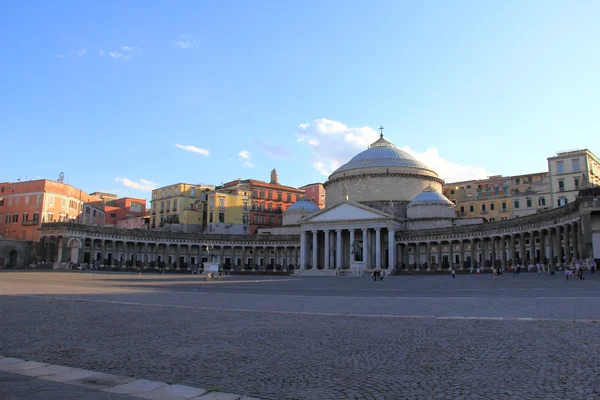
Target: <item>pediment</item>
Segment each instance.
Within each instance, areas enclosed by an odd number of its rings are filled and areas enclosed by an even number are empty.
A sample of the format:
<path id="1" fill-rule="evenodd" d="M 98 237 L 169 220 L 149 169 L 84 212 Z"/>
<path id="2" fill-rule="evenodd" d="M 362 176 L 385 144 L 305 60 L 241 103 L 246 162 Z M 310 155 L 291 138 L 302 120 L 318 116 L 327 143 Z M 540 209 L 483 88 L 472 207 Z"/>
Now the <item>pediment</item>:
<path id="1" fill-rule="evenodd" d="M 307 218 L 302 220 L 302 223 L 311 222 L 339 221 L 362 220 L 370 220 L 379 219 L 384 220 L 394 217 L 378 210 L 356 203 L 353 204 L 347 201 L 333 206 L 329 209 L 325 209 Z"/>

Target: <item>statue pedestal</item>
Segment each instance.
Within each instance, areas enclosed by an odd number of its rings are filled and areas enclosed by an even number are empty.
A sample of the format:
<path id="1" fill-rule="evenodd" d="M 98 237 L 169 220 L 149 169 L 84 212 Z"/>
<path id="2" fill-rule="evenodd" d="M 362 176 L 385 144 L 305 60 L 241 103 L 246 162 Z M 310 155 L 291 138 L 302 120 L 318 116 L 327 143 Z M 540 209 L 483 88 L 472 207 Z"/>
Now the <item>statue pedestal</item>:
<path id="1" fill-rule="evenodd" d="M 218 273 L 220 267 L 218 263 L 214 262 L 204 262 L 203 265 L 204 268 L 203 273 L 207 273 L 211 272 Z"/>
<path id="2" fill-rule="evenodd" d="M 352 271 L 363 272 L 366 268 L 366 266 L 364 262 L 362 261 L 353 261 L 351 262 L 350 263 L 350 270 Z"/>

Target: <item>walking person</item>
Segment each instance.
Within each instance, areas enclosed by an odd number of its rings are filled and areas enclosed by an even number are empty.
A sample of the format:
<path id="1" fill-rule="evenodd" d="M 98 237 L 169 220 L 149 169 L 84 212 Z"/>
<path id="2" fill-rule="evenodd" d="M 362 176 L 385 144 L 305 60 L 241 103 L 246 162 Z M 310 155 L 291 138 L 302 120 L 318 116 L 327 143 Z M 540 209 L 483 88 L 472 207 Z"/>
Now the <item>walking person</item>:
<path id="1" fill-rule="evenodd" d="M 453 279 L 455 279 L 456 273 L 455 269 L 454 268 L 453 266 L 451 270 L 452 278 Z"/>
<path id="2" fill-rule="evenodd" d="M 138 277 L 141 277 L 142 273 L 142 271 L 140 267 L 137 268 Z"/>

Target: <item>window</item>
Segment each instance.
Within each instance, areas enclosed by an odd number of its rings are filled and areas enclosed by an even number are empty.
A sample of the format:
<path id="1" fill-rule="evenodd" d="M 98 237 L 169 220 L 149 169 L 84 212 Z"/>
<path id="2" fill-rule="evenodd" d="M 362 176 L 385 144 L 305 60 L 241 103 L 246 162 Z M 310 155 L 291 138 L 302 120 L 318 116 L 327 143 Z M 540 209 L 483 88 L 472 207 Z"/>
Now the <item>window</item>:
<path id="1" fill-rule="evenodd" d="M 559 208 L 560 206 L 564 206 L 568 204 L 568 202 L 567 198 L 559 198 L 558 200 L 558 204 Z"/>
<path id="2" fill-rule="evenodd" d="M 474 212 L 474 205 L 470 205 L 470 212 Z"/>
<path id="3" fill-rule="evenodd" d="M 265 196 L 264 190 L 260 190 L 259 192 L 259 196 L 260 198 L 264 198 Z"/>
<path id="4" fill-rule="evenodd" d="M 518 186 L 521 182 L 520 183 L 520 178 L 516 178 L 515 181 L 515 182 Z"/>
<path id="5" fill-rule="evenodd" d="M 162 196 L 160 197 L 164 198 L 165 196 L 165 191 L 163 188 L 162 192 Z"/>
<path id="6" fill-rule="evenodd" d="M 153 194 L 153 200 L 156 200 L 157 198 L 157 194 L 155 191 Z"/>
<path id="7" fill-rule="evenodd" d="M 278 201 L 282 201 L 282 194 L 283 193 L 279 192 L 277 194 L 277 199 Z"/>
<path id="8" fill-rule="evenodd" d="M 292 195 L 288 193 L 287 196 L 287 202 L 291 202 L 292 200 Z"/>
<path id="9" fill-rule="evenodd" d="M 471 189 L 471 185 L 467 185 L 466 187 L 467 189 Z"/>
<path id="10" fill-rule="evenodd" d="M 506 202 L 502 202 L 502 211 L 507 211 L 507 204 Z"/>
<path id="11" fill-rule="evenodd" d="M 194 198 L 195 196 L 195 188 L 191 188 L 190 191 L 190 197 Z"/>
<path id="12" fill-rule="evenodd" d="M 257 190 L 253 190 L 253 198 L 257 198 L 258 196 L 258 192 Z"/>
<path id="13" fill-rule="evenodd" d="M 166 205 L 166 212 L 170 212 L 170 201 L 167 200 Z"/>
<path id="14" fill-rule="evenodd" d="M 532 207 L 532 200 L 530 199 L 526 199 L 526 205 L 528 208 Z"/>
<path id="15" fill-rule="evenodd" d="M 243 209 L 244 211 L 248 211 L 248 201 L 243 201 Z"/>
<path id="16" fill-rule="evenodd" d="M 11 217 L 10 215 L 6 215 L 5 223 L 8 224 L 11 222 Z"/>
<path id="17" fill-rule="evenodd" d="M 171 196 L 171 192 L 170 188 L 168 189 L 167 190 L 167 196 L 170 197 Z"/>
<path id="18" fill-rule="evenodd" d="M 29 196 L 25 196 L 24 200 L 24 204 L 29 204 Z"/>
<path id="19" fill-rule="evenodd" d="M 48 199 L 49 205 L 49 206 L 53 207 L 54 205 L 54 196 L 50 195 Z"/>
<path id="20" fill-rule="evenodd" d="M 579 172 L 580 170 L 580 164 L 579 159 L 573 159 L 572 162 L 572 168 L 573 172 Z"/>
<path id="21" fill-rule="evenodd" d="M 13 223 L 18 223 L 19 219 L 19 215 L 18 214 L 14 214 L 12 220 Z"/>
<path id="22" fill-rule="evenodd" d="M 219 212 L 218 216 L 219 220 L 219 223 L 224 223 L 225 219 L 225 212 Z"/>
<path id="23" fill-rule="evenodd" d="M 455 194 L 455 190 L 453 188 L 450 193 L 450 194 L 454 195 Z"/>
<path id="24" fill-rule="evenodd" d="M 112 218 L 116 218 L 116 213 L 111 213 L 110 216 Z"/>
<path id="25" fill-rule="evenodd" d="M 538 200 L 538 206 L 544 206 L 546 205 L 545 198 L 543 197 L 539 197 Z"/>
<path id="26" fill-rule="evenodd" d="M 28 213 L 24 213 L 22 219 L 23 222 L 27 222 L 28 220 Z"/>
<path id="27" fill-rule="evenodd" d="M 558 181 L 559 191 L 564 191 L 565 189 L 564 180 L 560 180 Z"/>
<path id="28" fill-rule="evenodd" d="M 274 225 L 274 217 L 269 217 L 269 225 Z"/>
<path id="29" fill-rule="evenodd" d="M 179 189 L 177 186 L 174 190 L 174 195 L 178 195 L 179 193 Z"/>
<path id="30" fill-rule="evenodd" d="M 173 200 L 173 211 L 177 211 L 177 200 Z"/>
<path id="31" fill-rule="evenodd" d="M 465 209 L 464 210 L 464 206 L 461 206 L 460 208 L 460 212 L 463 213 L 464 213 Z"/>
<path id="32" fill-rule="evenodd" d="M 270 212 L 274 211 L 273 210 L 272 204 L 269 204 L 268 207 L 268 211 Z"/>
<path id="33" fill-rule="evenodd" d="M 160 207 L 160 212 L 164 212 L 164 202 L 161 202 Z"/>
<path id="34" fill-rule="evenodd" d="M 243 225 L 248 225 L 249 220 L 247 215 L 244 215 L 243 218 Z"/>
<path id="35" fill-rule="evenodd" d="M 514 200 L 514 208 L 516 209 L 520 208 L 520 201 L 518 200 Z"/>
<path id="36" fill-rule="evenodd" d="M 271 200 L 272 198 L 272 192 L 270 191 L 268 191 L 267 194 L 268 199 Z"/>
<path id="37" fill-rule="evenodd" d="M 495 218 L 489 218 L 490 223 L 491 222 L 495 221 Z"/>
<path id="38" fill-rule="evenodd" d="M 576 190 L 580 189 L 579 188 L 580 182 L 580 178 L 574 178 L 574 185 Z"/>
<path id="39" fill-rule="evenodd" d="M 493 211 L 495 210 L 495 205 L 496 204 L 492 203 L 490 205 L 490 210 Z"/>
<path id="40" fill-rule="evenodd" d="M 486 212 L 486 204 L 481 204 L 481 210 L 482 212 Z"/>
<path id="41" fill-rule="evenodd" d="M 39 219 L 39 213 L 37 212 L 33 214 L 33 221 L 38 221 Z"/>
<path id="42" fill-rule="evenodd" d="M 254 224 L 259 224 L 259 218 L 256 214 L 254 217 Z"/>
<path id="43" fill-rule="evenodd" d="M 213 216 L 212 209 L 209 214 L 209 223 L 213 223 Z"/>
<path id="44" fill-rule="evenodd" d="M 561 174 L 564 173 L 564 165 L 563 161 L 558 161 L 556 164 L 556 166 L 557 174 Z"/>
<path id="45" fill-rule="evenodd" d="M 221 208 L 225 208 L 225 197 L 219 197 L 219 207 Z"/>

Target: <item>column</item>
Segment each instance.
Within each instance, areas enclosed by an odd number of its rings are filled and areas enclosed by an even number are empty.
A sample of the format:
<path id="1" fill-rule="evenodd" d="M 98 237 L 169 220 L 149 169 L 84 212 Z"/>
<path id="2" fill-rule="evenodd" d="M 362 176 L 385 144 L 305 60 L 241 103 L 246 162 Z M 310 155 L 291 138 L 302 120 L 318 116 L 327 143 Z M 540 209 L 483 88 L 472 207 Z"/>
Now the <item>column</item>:
<path id="1" fill-rule="evenodd" d="M 220 254 L 219 265 L 222 266 L 223 266 L 224 262 L 224 254 L 225 246 L 221 244 L 220 249 Z M 179 250 L 179 245 L 178 247 L 178 252 Z"/>
<path id="2" fill-rule="evenodd" d="M 491 253 L 492 267 L 495 267 L 496 261 L 496 237 L 492 237 L 491 240 Z"/>
<path id="3" fill-rule="evenodd" d="M 563 263 L 562 253 L 562 249 L 561 230 L 559 225 L 555 229 L 555 252 L 556 262 L 558 265 L 562 265 Z"/>
<path id="4" fill-rule="evenodd" d="M 509 250 L 510 251 L 509 258 L 511 263 L 516 266 L 517 262 L 516 261 L 515 239 L 515 235 L 513 234 L 510 235 Z"/>
<path id="5" fill-rule="evenodd" d="M 365 269 L 369 268 L 368 260 L 369 262 L 368 255 L 368 248 L 369 250 L 368 241 L 368 230 L 365 228 L 362 229 L 363 245 L 363 264 Z"/>
<path id="6" fill-rule="evenodd" d="M 454 245 L 453 240 L 450 240 L 449 245 L 449 265 L 450 271 L 453 267 L 454 261 Z"/>
<path id="7" fill-rule="evenodd" d="M 342 232 L 339 228 L 336 231 L 336 257 L 335 268 L 338 269 L 342 269 Z"/>
<path id="8" fill-rule="evenodd" d="M 252 266 L 252 270 L 256 270 L 257 266 L 258 258 L 258 250 L 259 252 L 258 246 L 254 245 L 256 246 L 252 246 L 252 259 L 253 261 Z"/>
<path id="9" fill-rule="evenodd" d="M 579 243 L 577 231 L 578 225 L 576 222 L 571 225 L 571 229 L 573 246 L 573 259 L 577 260 L 577 259 L 581 258 L 579 256 L 579 251 L 578 247 Z"/>
<path id="10" fill-rule="evenodd" d="M 300 269 L 306 269 L 306 265 L 307 245 L 308 243 L 307 238 L 308 232 L 304 231 L 301 232 L 300 243 Z"/>
<path id="11" fill-rule="evenodd" d="M 470 241 L 470 254 L 471 258 L 470 263 L 470 268 L 471 266 L 475 267 L 477 265 L 476 254 L 476 242 L 474 238 L 473 237 Z"/>
<path id="12" fill-rule="evenodd" d="M 355 256 L 356 255 L 352 254 L 352 246 L 355 241 L 355 233 L 354 229 L 350 229 L 350 247 L 349 245 L 350 250 L 349 261 L 350 259 L 350 264 L 355 261 Z"/>
<path id="13" fill-rule="evenodd" d="M 464 239 L 461 239 L 460 242 L 460 264 L 459 269 L 462 270 L 464 269 L 465 261 L 465 248 Z"/>
<path id="14" fill-rule="evenodd" d="M 415 245 L 414 259 L 415 269 L 418 270 L 420 269 L 420 244 L 418 241 Z"/>
<path id="15" fill-rule="evenodd" d="M 486 239 L 485 237 L 481 239 L 481 255 L 482 263 L 481 261 L 482 267 L 482 268 L 486 268 L 487 267 L 488 253 L 488 248 L 487 244 L 489 244 L 484 240 Z"/>
<path id="16" fill-rule="evenodd" d="M 94 265 L 95 257 L 95 240 L 93 237 L 90 242 L 90 256 L 89 263 L 90 265 Z"/>
<path id="17" fill-rule="evenodd" d="M 375 268 L 380 269 L 381 269 L 381 228 L 376 228 L 375 231 Z"/>
<path id="18" fill-rule="evenodd" d="M 530 259 L 532 264 L 536 264 L 536 252 L 535 235 L 535 231 L 531 231 L 529 236 L 530 238 Z"/>
<path id="19" fill-rule="evenodd" d="M 396 251 L 395 232 L 392 228 L 388 228 L 388 259 L 389 261 L 388 266 L 388 270 L 392 270 L 396 269 Z"/>
<path id="20" fill-rule="evenodd" d="M 431 242 L 427 242 L 426 245 L 426 259 L 427 271 L 431 271 Z"/>
<path id="21" fill-rule="evenodd" d="M 313 229 L 312 233 L 313 237 L 312 238 L 313 245 L 312 254 L 312 267 L 315 272 L 318 268 L 318 254 L 317 249 L 318 231 Z"/>
<path id="22" fill-rule="evenodd" d="M 578 259 L 584 259 L 586 255 L 585 252 L 583 237 L 582 224 L 583 221 L 579 222 L 577 222 L 577 231 L 576 231 L 578 247 Z"/>
<path id="23" fill-rule="evenodd" d="M 571 247 L 570 232 L 569 225 L 565 225 L 563 226 L 564 230 L 564 243 L 565 262 L 570 264 L 572 260 L 571 255 Z"/>
<path id="24" fill-rule="evenodd" d="M 441 271 L 442 269 L 442 262 L 443 252 L 442 245 L 442 241 L 438 241 L 437 248 L 437 257 L 438 271 Z"/>
<path id="25" fill-rule="evenodd" d="M 330 234 L 329 230 L 325 230 L 324 233 L 324 263 L 324 270 L 328 270 L 330 266 Z"/>
<path id="26" fill-rule="evenodd" d="M 527 258 L 526 255 L 525 239 L 524 232 L 521 232 L 520 235 L 520 240 L 519 244 L 520 252 L 520 262 L 523 267 Z"/>
<path id="27" fill-rule="evenodd" d="M 545 263 L 546 253 L 546 246 L 545 233 L 544 229 L 539 231 L 540 249 L 540 264 L 544 264 Z"/>
<path id="28" fill-rule="evenodd" d="M 62 262 L 63 248 L 63 237 L 59 237 L 57 243 L 58 250 L 57 255 L 57 260 L 59 263 Z"/>

